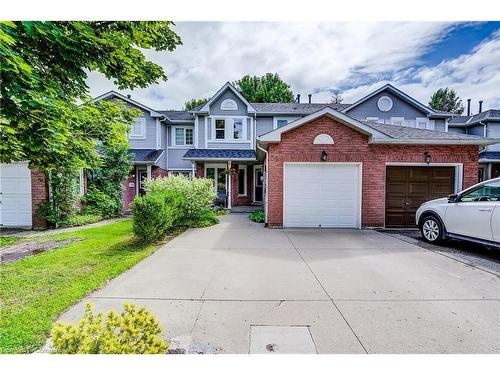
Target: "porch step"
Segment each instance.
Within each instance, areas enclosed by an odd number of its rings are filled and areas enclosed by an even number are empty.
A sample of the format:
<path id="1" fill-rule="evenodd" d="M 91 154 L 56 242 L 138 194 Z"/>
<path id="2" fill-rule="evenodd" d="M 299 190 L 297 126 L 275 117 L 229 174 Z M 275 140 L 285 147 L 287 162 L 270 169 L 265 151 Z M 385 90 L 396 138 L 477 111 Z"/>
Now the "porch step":
<path id="1" fill-rule="evenodd" d="M 250 206 L 236 206 L 231 208 L 230 211 L 233 213 L 251 213 L 257 210 L 262 209 L 262 206 L 260 205 L 254 205 Z"/>

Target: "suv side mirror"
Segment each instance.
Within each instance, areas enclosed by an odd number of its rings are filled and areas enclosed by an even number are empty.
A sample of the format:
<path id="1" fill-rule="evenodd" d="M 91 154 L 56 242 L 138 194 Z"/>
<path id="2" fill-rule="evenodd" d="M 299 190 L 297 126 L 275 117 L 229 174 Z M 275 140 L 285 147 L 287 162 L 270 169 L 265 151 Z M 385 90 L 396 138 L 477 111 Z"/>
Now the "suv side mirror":
<path id="1" fill-rule="evenodd" d="M 458 194 L 452 194 L 448 196 L 448 203 L 453 203 L 457 201 L 458 199 Z"/>

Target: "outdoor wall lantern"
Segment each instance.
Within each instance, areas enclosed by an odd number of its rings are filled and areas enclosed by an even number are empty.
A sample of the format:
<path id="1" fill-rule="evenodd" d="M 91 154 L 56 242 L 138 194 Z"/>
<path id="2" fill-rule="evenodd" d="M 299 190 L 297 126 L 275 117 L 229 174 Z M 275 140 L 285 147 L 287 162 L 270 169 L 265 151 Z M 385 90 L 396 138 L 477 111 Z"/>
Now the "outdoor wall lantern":
<path id="1" fill-rule="evenodd" d="M 321 161 L 325 162 L 327 160 L 328 154 L 324 149 L 321 154 Z"/>
<path id="2" fill-rule="evenodd" d="M 425 151 L 427 152 L 424 152 L 424 160 L 427 165 L 429 165 L 432 161 L 432 157 L 429 152 Z"/>

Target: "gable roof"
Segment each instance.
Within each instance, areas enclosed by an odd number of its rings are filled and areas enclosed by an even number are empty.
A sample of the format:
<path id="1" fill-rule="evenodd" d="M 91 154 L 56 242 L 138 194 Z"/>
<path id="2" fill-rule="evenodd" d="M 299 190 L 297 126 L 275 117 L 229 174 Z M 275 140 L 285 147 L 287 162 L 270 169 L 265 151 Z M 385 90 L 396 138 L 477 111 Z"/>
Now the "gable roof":
<path id="1" fill-rule="evenodd" d="M 387 90 L 388 91 L 423 111 L 425 113 L 430 117 L 451 117 L 454 115 L 447 112 L 436 110 L 424 105 L 402 91 L 398 89 L 390 84 L 387 84 L 374 91 L 363 97 L 342 111 L 347 112 L 356 107 L 367 100 L 380 93 Z"/>
<path id="2" fill-rule="evenodd" d="M 327 107 L 339 111 L 341 111 L 351 105 L 347 104 L 338 103 L 340 104 L 324 103 L 302 103 L 290 102 L 288 103 L 251 103 L 256 110 L 258 114 L 288 114 L 292 115 L 295 114 L 299 115 L 310 114 Z"/>
<path id="3" fill-rule="evenodd" d="M 314 113 L 299 119 L 281 127 L 264 134 L 258 137 L 258 141 L 264 143 L 276 143 L 281 141 L 281 135 L 311 121 L 324 116 L 332 118 L 351 128 L 369 136 L 369 143 L 376 144 L 461 144 L 487 145 L 500 142 L 500 139 L 487 138 L 450 132 L 443 132 L 432 130 L 421 129 L 356 120 L 346 114 L 327 107 Z"/>
<path id="4" fill-rule="evenodd" d="M 133 162 L 136 163 L 151 163 L 156 164 L 161 156 L 165 150 L 163 149 L 129 149 L 129 153 L 133 154 Z"/>
<path id="5" fill-rule="evenodd" d="M 152 109 L 136 101 L 113 90 L 111 90 L 93 99 L 94 102 L 107 99 L 112 97 L 116 97 L 135 106 L 136 106 L 150 112 L 150 116 L 155 117 L 163 117 L 163 115 Z"/>
<path id="6" fill-rule="evenodd" d="M 467 126 L 474 125 L 482 121 L 500 121 L 500 110 L 496 109 L 491 109 L 482 112 L 475 115 L 467 116 L 455 116 L 449 120 L 448 124 L 454 126 Z"/>
<path id="7" fill-rule="evenodd" d="M 241 94 L 230 82 L 226 82 L 226 83 L 222 88 L 218 90 L 216 94 L 210 98 L 210 100 L 206 103 L 198 110 L 193 110 L 193 112 L 208 112 L 209 110 L 210 105 L 223 93 L 228 89 L 232 91 L 241 101 L 247 105 L 247 110 L 249 113 L 253 113 L 257 111 L 255 109 Z"/>

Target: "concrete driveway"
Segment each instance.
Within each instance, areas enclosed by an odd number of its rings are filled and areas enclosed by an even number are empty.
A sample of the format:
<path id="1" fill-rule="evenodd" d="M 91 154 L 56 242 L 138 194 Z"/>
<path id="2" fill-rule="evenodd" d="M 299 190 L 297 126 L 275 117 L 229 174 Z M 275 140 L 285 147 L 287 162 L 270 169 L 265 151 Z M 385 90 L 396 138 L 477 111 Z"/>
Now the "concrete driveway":
<path id="1" fill-rule="evenodd" d="M 303 353 L 500 353 L 500 284 L 497 276 L 375 231 L 367 230 L 300 229 L 270 230 L 249 221 L 246 215 L 231 214 L 222 218 L 220 224 L 209 228 L 189 230 L 131 269 L 63 314 L 61 320 L 78 320 L 82 314 L 84 304 L 90 300 L 96 304 L 96 310 L 119 309 L 125 301 L 145 305 L 157 315 L 168 336 L 190 335 L 196 343 L 207 344 L 217 352 L 230 353 L 290 352 Z"/>

